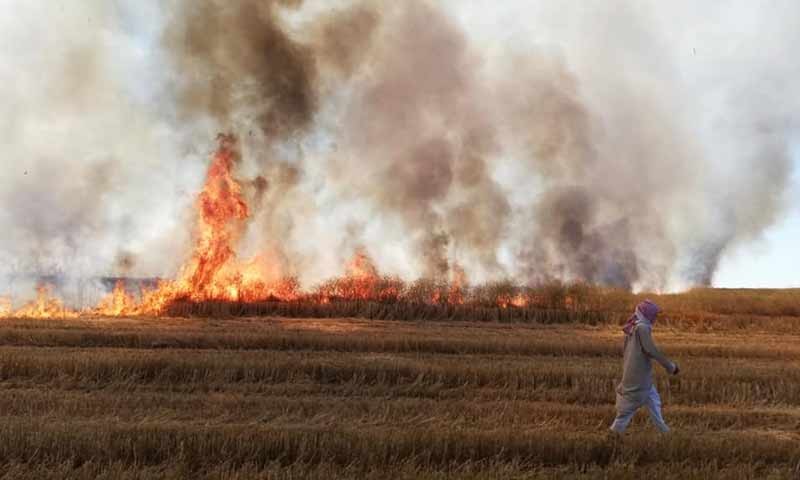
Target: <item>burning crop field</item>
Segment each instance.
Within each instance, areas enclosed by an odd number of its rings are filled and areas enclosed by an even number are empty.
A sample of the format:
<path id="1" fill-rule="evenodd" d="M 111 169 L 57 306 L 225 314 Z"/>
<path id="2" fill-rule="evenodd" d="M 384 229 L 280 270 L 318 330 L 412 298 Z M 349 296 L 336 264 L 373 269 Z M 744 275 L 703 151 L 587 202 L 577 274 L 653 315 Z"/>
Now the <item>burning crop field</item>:
<path id="1" fill-rule="evenodd" d="M 175 279 L 135 286 L 120 278 L 96 306 L 74 309 L 55 296 L 55 285 L 39 284 L 35 298 L 19 307 L 4 299 L 0 329 L 0 400 L 5 421 L 0 438 L 4 478 L 131 478 L 354 478 L 627 478 L 643 475 L 654 478 L 792 478 L 800 464 L 800 290 L 695 290 L 680 294 L 632 294 L 629 290 L 578 283 L 520 286 L 509 281 L 469 285 L 462 270 L 446 281 L 423 279 L 411 282 L 380 274 L 367 254 L 358 250 L 341 275 L 306 291 L 294 278 L 271 278 L 261 259 L 239 259 L 236 243 L 252 210 L 234 173 L 239 157 L 235 137 L 222 134 L 195 205 L 197 214 L 192 254 Z M 613 392 L 620 375 L 621 325 L 632 305 L 648 295 L 666 310 L 659 341 L 686 369 L 679 377 L 657 376 L 673 431 L 661 436 L 640 417 L 624 439 L 610 438 L 606 429 L 614 415 Z"/>
<path id="2" fill-rule="evenodd" d="M 250 207 L 243 193 L 244 187 L 232 172 L 239 161 L 235 136 L 221 134 L 218 138 L 219 146 L 211 161 L 203 188 L 195 202 L 197 216 L 192 253 L 188 262 L 180 268 L 176 280 L 158 280 L 151 288 L 140 288 L 136 294 L 124 279 L 118 279 L 110 293 L 93 306 L 82 309 L 70 308 L 52 293 L 54 287 L 46 283 L 37 284 L 35 298 L 15 309 L 11 298 L 3 298 L 0 313 L 7 317 L 37 319 L 61 319 L 85 317 L 179 316 L 245 316 L 264 315 L 334 317 L 359 316 L 404 319 L 427 318 L 466 318 L 504 321 L 571 317 L 567 312 L 546 311 L 572 306 L 571 311 L 581 310 L 572 297 L 553 300 L 538 294 L 535 288 L 518 286 L 506 281 L 469 288 L 463 270 L 454 268 L 452 279 L 438 280 L 421 279 L 408 284 L 398 277 L 380 275 L 370 258 L 362 251 L 357 251 L 346 267 L 344 276 L 326 281 L 310 291 L 302 291 L 296 278 L 274 278 L 270 273 L 269 262 L 261 258 L 242 260 L 237 257 L 237 242 L 250 215 Z M 579 294 L 587 288 L 576 285 L 572 290 Z M 594 318 L 589 312 L 583 312 L 585 318 Z"/>
<path id="3" fill-rule="evenodd" d="M 559 479 L 779 479 L 800 477 L 800 292 L 792 257 L 800 136 L 800 70 L 793 59 L 800 29 L 798 2 L 777 1 L 762 9 L 752 2 L 597 2 L 408 0 L 399 3 L 364 0 L 84 0 L 63 6 L 32 0 L 4 7 L 15 14 L 0 18 L 2 172 L 0 191 L 0 479 Z M 641 381 L 651 413 L 660 403 L 671 431 L 662 434 L 641 411 L 623 436 L 608 431 L 623 409 L 631 359 L 639 350 L 656 374 Z M 671 360 L 646 350 L 640 329 L 646 329 Z"/>

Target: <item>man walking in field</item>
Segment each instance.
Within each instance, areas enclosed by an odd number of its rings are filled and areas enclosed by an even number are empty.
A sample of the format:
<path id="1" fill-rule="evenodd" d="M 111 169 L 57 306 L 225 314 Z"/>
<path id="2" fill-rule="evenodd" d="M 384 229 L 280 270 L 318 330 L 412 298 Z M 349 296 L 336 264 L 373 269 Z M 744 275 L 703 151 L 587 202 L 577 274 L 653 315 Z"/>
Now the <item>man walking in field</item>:
<path id="1" fill-rule="evenodd" d="M 671 374 L 678 374 L 679 370 L 678 366 L 667 358 L 656 346 L 652 338 L 652 328 L 661 309 L 654 303 L 646 299 L 637 306 L 634 313 L 623 328 L 625 334 L 624 349 L 624 371 L 622 380 L 616 391 L 616 404 L 617 416 L 610 428 L 615 434 L 622 434 L 626 429 L 638 409 L 644 405 L 648 410 L 651 420 L 660 431 L 665 433 L 670 431 L 661 414 L 661 401 L 653 380 L 651 359 L 655 359 Z"/>

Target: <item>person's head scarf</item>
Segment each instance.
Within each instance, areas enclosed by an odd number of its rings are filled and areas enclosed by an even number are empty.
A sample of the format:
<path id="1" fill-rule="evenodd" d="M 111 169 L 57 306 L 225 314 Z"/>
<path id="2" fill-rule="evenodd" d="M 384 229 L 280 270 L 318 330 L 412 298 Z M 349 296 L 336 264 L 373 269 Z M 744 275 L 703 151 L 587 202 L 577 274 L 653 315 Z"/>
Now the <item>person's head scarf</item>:
<path id="1" fill-rule="evenodd" d="M 649 300 L 644 300 L 643 302 L 639 303 L 635 309 L 633 314 L 627 321 L 623 328 L 626 335 L 630 335 L 631 334 L 636 323 L 642 320 L 645 320 L 651 323 L 651 324 L 655 322 L 660 309 L 655 303 Z"/>

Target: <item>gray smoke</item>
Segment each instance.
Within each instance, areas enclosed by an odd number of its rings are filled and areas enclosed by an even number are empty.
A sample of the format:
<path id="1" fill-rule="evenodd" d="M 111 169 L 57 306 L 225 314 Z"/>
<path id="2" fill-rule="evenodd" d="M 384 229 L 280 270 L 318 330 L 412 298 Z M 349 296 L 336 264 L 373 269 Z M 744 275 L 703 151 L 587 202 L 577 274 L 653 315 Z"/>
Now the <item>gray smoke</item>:
<path id="1" fill-rule="evenodd" d="M 785 47 L 797 39 L 797 6 L 786 1 L 757 12 L 759 29 L 745 30 L 740 24 L 752 20 L 752 4 L 735 4 L 724 16 L 715 8 L 684 4 L 669 6 L 646 2 L 610 2 L 589 7 L 575 4 L 541 7 L 542 19 L 569 19 L 574 29 L 541 30 L 542 38 L 559 43 L 554 56 L 544 47 L 527 56 L 532 62 L 517 58 L 512 71 L 503 69 L 504 103 L 511 105 L 513 141 L 520 141 L 540 186 L 529 211 L 528 237 L 518 237 L 517 260 L 526 278 L 584 280 L 627 287 L 664 288 L 711 283 L 722 255 L 739 244 L 755 239 L 783 213 L 792 167 L 787 148 L 797 132 L 797 88 L 790 85 L 800 72 L 797 65 L 783 61 L 791 56 Z M 767 25 L 777 36 L 763 37 L 761 28 Z M 732 56 L 725 51 L 730 42 L 740 46 Z"/>
<path id="2" fill-rule="evenodd" d="M 487 102 L 492 100 L 480 76 L 480 59 L 474 55 L 464 32 L 440 10 L 425 2 L 405 2 L 384 12 L 384 23 L 367 58 L 365 70 L 349 87 L 352 92 L 334 133 L 340 149 L 329 172 L 341 190 L 369 200 L 381 214 L 398 216 L 413 241 L 412 256 L 419 261 L 422 275 L 445 279 L 451 272 L 452 251 L 462 251 L 482 269 L 496 274 L 501 273 L 497 256 L 510 208 L 502 190 L 492 177 L 489 163 L 500 151 L 495 136 L 495 126 L 488 117 Z"/>
<path id="3" fill-rule="evenodd" d="M 277 275 L 296 274 L 308 283 L 342 272 L 344 261 L 362 246 L 384 272 L 446 279 L 462 266 L 472 283 L 508 277 L 521 282 L 585 281 L 631 288 L 673 289 L 712 283 L 722 257 L 758 237 L 784 214 L 792 169 L 789 147 L 797 133 L 800 69 L 790 48 L 800 40 L 800 8 L 793 2 L 711 4 L 615 1 L 601 3 L 528 1 L 470 2 L 416 0 L 404 2 L 288 0 L 129 2 L 119 0 L 54 10 L 48 2 L 30 2 L 16 10 L 25 21 L 2 21 L 4 99 L 0 125 L 7 163 L 0 181 L 0 224 L 7 233 L 0 241 L 0 258 L 8 270 L 151 276 L 173 274 L 188 250 L 192 221 L 190 207 L 218 132 L 232 132 L 240 139 L 243 159 L 239 172 L 255 211 L 239 253 L 268 257 Z"/>
<path id="4" fill-rule="evenodd" d="M 168 25 L 164 37 L 164 44 L 177 71 L 177 99 L 179 115 L 189 121 L 207 116 L 219 130 L 236 132 L 253 173 L 263 180 L 254 200 L 255 214 L 246 248 L 250 253 L 265 254 L 276 264 L 275 276 L 297 272 L 291 257 L 299 256 L 286 241 L 295 231 L 295 218 L 309 199 L 296 189 L 304 174 L 302 143 L 313 126 L 324 89 L 323 73 L 339 79 L 347 78 L 358 65 L 377 21 L 377 13 L 362 4 L 314 16 L 304 42 L 292 35 L 285 14 L 297 11 L 304 2 L 281 0 L 246 0 L 233 3 L 221 0 L 171 1 L 168 10 Z"/>
<path id="5" fill-rule="evenodd" d="M 134 40 L 122 19 L 126 9 L 111 2 L 85 2 L 80 5 L 53 6 L 48 2 L 28 2 L 7 7 L 16 13 L 0 20 L 0 44 L 2 92 L 0 130 L 3 147 L 3 172 L 0 176 L 0 228 L 4 233 L 0 241 L 0 277 L 8 278 L 9 289 L 26 295 L 33 283 L 17 289 L 13 280 L 48 275 L 92 276 L 114 274 L 116 259 L 125 252 L 133 250 L 127 270 L 130 274 L 171 275 L 184 248 L 182 208 L 190 198 L 179 193 L 195 189 L 193 175 L 177 175 L 186 156 L 177 142 L 180 134 L 164 111 L 151 108 L 149 103 L 162 95 L 158 70 L 141 52 L 145 45 Z M 139 8 L 141 12 L 159 13 L 143 4 Z"/>

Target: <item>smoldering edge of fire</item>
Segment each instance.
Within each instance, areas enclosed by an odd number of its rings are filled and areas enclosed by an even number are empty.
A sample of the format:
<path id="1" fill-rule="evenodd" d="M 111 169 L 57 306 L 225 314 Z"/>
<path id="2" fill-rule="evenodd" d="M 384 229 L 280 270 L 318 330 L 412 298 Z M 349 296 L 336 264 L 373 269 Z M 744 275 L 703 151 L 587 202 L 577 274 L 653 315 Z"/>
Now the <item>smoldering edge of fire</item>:
<path id="1" fill-rule="evenodd" d="M 503 41 L 497 29 L 484 30 L 464 19 L 475 13 L 449 2 L 412 1 L 387 6 L 377 2 L 346 1 L 332 8 L 313 1 L 178 1 L 144 3 L 146 34 L 131 26 L 132 6 L 82 6 L 57 18 L 55 27 L 26 37 L 28 47 L 62 51 L 62 62 L 38 54 L 11 56 L 4 76 L 11 100 L 0 133 L 22 166 L 0 181 L 4 208 L 0 221 L 8 235 L 0 241 L 0 255 L 29 275 L 46 275 L 55 270 L 90 275 L 170 276 L 191 251 L 192 199 L 201 182 L 216 132 L 233 132 L 240 138 L 243 157 L 238 173 L 243 180 L 264 178 L 267 185 L 239 246 L 243 256 L 264 252 L 283 272 L 311 284 L 337 274 L 356 249 L 365 247 L 382 272 L 408 277 L 449 275 L 456 265 L 474 282 L 510 277 L 520 283 L 581 280 L 630 288 L 663 290 L 711 283 L 722 254 L 757 238 L 784 213 L 792 167 L 787 147 L 797 132 L 798 72 L 789 49 L 799 39 L 797 4 L 782 1 L 767 9 L 737 5 L 715 24 L 731 31 L 715 38 L 706 26 L 709 5 L 616 2 L 588 7 L 579 2 L 555 6 L 530 1 L 528 37 Z M 743 25 L 742 18 L 756 16 L 773 34 L 767 37 Z M 36 19 L 44 7 L 33 2 L 20 13 Z M 116 260 L 127 253 L 134 261 L 121 272 Z M 733 55 L 725 47 L 733 40 L 739 47 Z"/>

